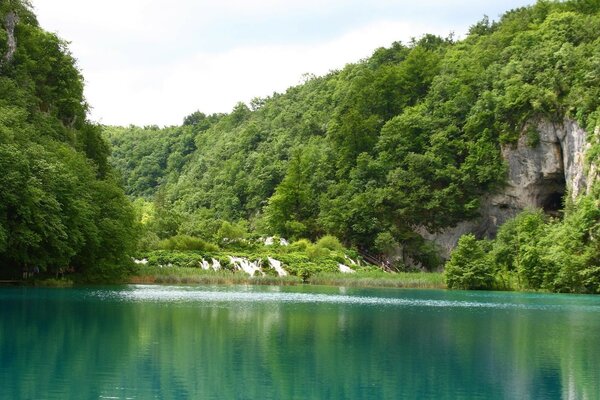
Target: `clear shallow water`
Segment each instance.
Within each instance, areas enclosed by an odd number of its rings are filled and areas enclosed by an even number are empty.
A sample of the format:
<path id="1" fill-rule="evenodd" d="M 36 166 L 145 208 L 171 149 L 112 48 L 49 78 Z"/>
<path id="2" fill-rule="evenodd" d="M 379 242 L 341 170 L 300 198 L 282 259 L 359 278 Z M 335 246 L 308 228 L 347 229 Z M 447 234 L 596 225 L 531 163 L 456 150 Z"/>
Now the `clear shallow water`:
<path id="1" fill-rule="evenodd" d="M 81 289 L 0 288 L 0 399 L 437 399 L 600 399 L 600 297 L 528 294 L 399 290 L 373 290 L 303 287 L 223 287 L 129 286 L 122 287 Z"/>

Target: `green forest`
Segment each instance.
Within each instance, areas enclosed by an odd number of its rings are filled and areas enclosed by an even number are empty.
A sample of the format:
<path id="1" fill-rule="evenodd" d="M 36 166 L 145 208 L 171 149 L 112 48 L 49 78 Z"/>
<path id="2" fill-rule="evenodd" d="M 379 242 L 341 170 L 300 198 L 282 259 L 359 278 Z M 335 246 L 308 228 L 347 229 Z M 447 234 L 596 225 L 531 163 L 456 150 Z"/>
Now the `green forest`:
<path id="1" fill-rule="evenodd" d="M 569 117 L 587 130 L 590 145 L 585 162 L 592 169 L 600 155 L 598 131 L 600 116 L 600 0 L 538 1 L 535 5 L 508 11 L 495 22 L 486 17 L 473 24 L 464 40 L 429 35 L 375 50 L 372 56 L 322 76 L 304 75 L 304 82 L 282 93 L 237 104 L 230 113 L 207 115 L 200 110 L 184 118 L 180 127 L 97 126 L 87 120 L 82 78 L 65 42 L 40 28 L 26 2 L 13 0 L 1 4 L 0 44 L 0 164 L 0 274 L 9 276 L 34 267 L 53 273 L 70 268 L 92 279 L 126 275 L 133 256 L 167 257 L 160 251 L 188 251 L 223 255 L 227 250 L 267 257 L 261 241 L 271 235 L 291 242 L 290 250 L 277 249 L 300 267 L 293 269 L 300 277 L 324 262 L 331 270 L 346 257 L 378 259 L 390 270 L 442 270 L 446 262 L 437 247 L 418 233 L 420 227 L 433 233 L 477 217 L 482 196 L 501 190 L 507 179 L 507 166 L 500 149 L 528 134 L 534 147 L 537 134 L 526 129 L 528 122 L 538 117 L 557 122 Z M 445 276 L 449 289 L 508 289 L 600 293 L 600 187 L 587 194 L 566 203 L 559 216 L 549 216 L 538 210 L 527 210 L 503 226 L 494 240 L 465 235 L 447 262 Z"/>
<path id="2" fill-rule="evenodd" d="M 132 206 L 125 194 L 113 169 L 107 161 L 111 149 L 102 136 L 102 128 L 87 119 L 88 106 L 83 97 L 83 79 L 65 42 L 53 34 L 42 30 L 26 1 L 4 0 L 0 4 L 0 130 L 0 278 L 17 278 L 36 271 L 59 275 L 73 270 L 86 275 L 91 279 L 110 279 L 125 272 L 129 265 L 128 255 L 135 250 L 137 230 Z"/>

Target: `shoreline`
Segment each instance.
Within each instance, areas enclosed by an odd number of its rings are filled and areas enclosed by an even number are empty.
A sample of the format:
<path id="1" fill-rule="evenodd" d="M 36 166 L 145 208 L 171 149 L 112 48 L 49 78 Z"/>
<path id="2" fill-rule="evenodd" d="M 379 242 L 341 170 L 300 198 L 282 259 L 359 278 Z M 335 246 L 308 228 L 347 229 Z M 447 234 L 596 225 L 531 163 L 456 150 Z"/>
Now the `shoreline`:
<path id="1" fill-rule="evenodd" d="M 241 272 L 223 271 L 204 271 L 197 268 L 174 267 L 170 268 L 147 268 L 130 277 L 124 281 L 133 284 L 200 284 L 247 285 L 280 286 L 315 285 L 357 287 L 374 288 L 378 287 L 399 288 L 447 289 L 443 274 L 438 272 L 402 272 L 392 273 L 380 271 L 359 271 L 347 274 L 336 272 L 317 272 L 304 277 L 294 275 L 282 276 L 273 275 L 251 276 Z"/>
<path id="2" fill-rule="evenodd" d="M 447 289 L 442 273 L 417 272 L 419 273 L 402 272 L 394 273 L 375 272 L 349 274 L 335 273 L 318 273 L 304 279 L 293 275 L 283 277 L 268 275 L 255 277 L 251 277 L 245 274 L 227 271 L 213 272 L 200 271 L 196 268 L 173 267 L 168 270 L 158 269 L 154 273 L 136 274 L 119 281 L 103 282 L 99 285 L 141 284 L 158 285 L 221 285 L 225 286 L 240 285 L 271 286 L 315 286 L 375 288 L 438 289 L 442 290 Z M 0 287 L 16 287 L 16 286 L 65 288 L 93 284 L 81 281 L 74 277 L 67 276 L 60 279 L 53 278 L 29 281 L 16 281 L 5 285 L 0 283 Z"/>

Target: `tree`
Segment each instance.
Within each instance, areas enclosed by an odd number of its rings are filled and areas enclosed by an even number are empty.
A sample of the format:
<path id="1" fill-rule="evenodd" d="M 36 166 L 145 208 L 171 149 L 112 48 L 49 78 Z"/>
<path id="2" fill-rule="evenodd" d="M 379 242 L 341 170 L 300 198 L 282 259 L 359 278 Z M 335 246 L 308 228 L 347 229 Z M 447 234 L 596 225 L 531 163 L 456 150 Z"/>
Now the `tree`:
<path id="1" fill-rule="evenodd" d="M 487 257 L 482 243 L 475 238 L 473 234 L 468 234 L 461 237 L 457 246 L 451 254 L 450 259 L 446 265 L 444 274 L 448 288 L 452 289 L 477 290 L 484 290 L 491 289 L 494 284 L 494 273 L 491 262 Z"/>
<path id="2" fill-rule="evenodd" d="M 14 12 L 19 22 L 12 38 L 0 34 L 0 49 L 15 45 L 14 58 L 1 70 L 0 81 L 0 213 L 0 276 L 22 277 L 21 272 L 36 268 L 49 275 L 69 269 L 92 276 L 91 271 L 105 271 L 101 275 L 114 277 L 120 275 L 131 262 L 129 257 L 136 239 L 136 232 L 129 202 L 113 176 L 113 172 L 107 161 L 109 149 L 101 134 L 101 128 L 86 120 L 87 106 L 83 98 L 83 80 L 64 41 L 40 28 L 27 2 L 13 0 L 0 3 L 0 22 Z"/>

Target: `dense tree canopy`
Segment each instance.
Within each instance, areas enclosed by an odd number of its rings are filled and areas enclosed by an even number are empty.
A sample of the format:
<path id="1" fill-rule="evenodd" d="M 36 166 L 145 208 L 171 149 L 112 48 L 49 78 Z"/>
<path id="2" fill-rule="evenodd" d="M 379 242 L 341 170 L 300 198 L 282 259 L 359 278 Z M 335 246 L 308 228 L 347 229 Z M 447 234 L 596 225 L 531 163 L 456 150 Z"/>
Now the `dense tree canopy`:
<path id="1" fill-rule="evenodd" d="M 109 146 L 102 137 L 101 128 L 88 122 L 86 117 L 87 107 L 83 97 L 83 80 L 64 41 L 40 28 L 27 2 L 16 0 L 2 1 L 0 8 L 0 56 L 4 56 L 0 72 L 0 277 L 20 277 L 23 271 L 38 270 L 49 273 L 73 269 L 91 278 L 111 278 L 127 265 L 127 254 L 134 244 L 135 230 L 132 207 L 113 177 L 112 170 L 107 161 Z M 14 54 L 6 58 L 12 41 L 16 46 Z M 14 28 L 8 22 L 9 16 L 16 21 Z"/>
<path id="2" fill-rule="evenodd" d="M 395 247 L 402 255 L 432 268 L 440 263 L 434 248 L 414 232 L 418 226 L 434 231 L 477 216 L 481 196 L 503 185 L 506 169 L 500 150 L 501 144 L 515 141 L 531 118 L 561 119 L 567 116 L 576 120 L 592 134 L 600 119 L 600 6 L 597 1 L 574 0 L 565 2 L 539 1 L 536 5 L 509 11 L 494 23 L 486 17 L 471 27 L 469 35 L 461 42 L 429 35 L 406 44 L 398 43 L 376 50 L 371 57 L 321 77 L 308 77 L 305 83 L 263 99 L 255 99 L 249 107 L 239 103 L 229 115 L 206 116 L 199 112 L 186 117 L 183 126 L 166 128 L 105 128 L 114 150 L 112 162 L 122 173 L 128 194 L 155 202 L 156 211 L 167 219 L 155 233 L 162 238 L 179 233 L 212 239 L 223 221 L 246 224 L 253 232 L 314 239 L 326 234 L 334 234 L 346 244 L 370 251 L 391 253 Z M 589 154 L 599 154 L 598 145 Z"/>
<path id="3" fill-rule="evenodd" d="M 502 226 L 494 241 L 478 241 L 473 237 L 463 237 L 454 251 L 446 269 L 446 276 L 449 287 L 453 288 L 502 289 L 541 289 L 558 292 L 575 293 L 600 293 L 600 243 L 598 239 L 600 232 L 600 204 L 598 200 L 599 193 L 597 191 L 583 197 L 566 208 L 563 220 L 549 218 L 540 211 L 527 210 Z M 477 282 L 476 287 L 464 283 Z"/>
<path id="4" fill-rule="evenodd" d="M 272 96 L 237 104 L 229 114 L 207 115 L 198 111 L 184 118 L 181 127 L 100 127 L 88 121 L 82 78 L 65 41 L 40 28 L 27 0 L 4 0 L 0 4 L 0 277 L 18 277 L 32 269 L 49 275 L 72 269 L 92 279 L 113 279 L 127 268 L 139 234 L 138 250 L 163 242 L 175 247 L 212 247 L 226 239 L 239 243 L 250 235 L 275 235 L 344 245 L 433 269 L 442 262 L 434 245 L 416 233 L 425 229 L 434 232 L 478 216 L 481 197 L 502 187 L 507 170 L 500 149 L 527 133 L 534 146 L 536 133 L 524 130 L 532 119 L 563 120 L 567 117 L 575 120 L 589 132 L 588 169 L 597 172 L 600 158 L 600 4 L 597 0 L 539 1 L 535 5 L 510 11 L 494 22 L 486 17 L 471 27 L 468 37 L 460 41 L 431 35 L 376 50 L 371 57 L 320 77 L 307 75 L 304 83 Z M 568 204 L 559 220 L 530 209 L 504 225 L 495 241 L 481 241 L 465 235 L 448 262 L 446 275 L 449 287 L 482 289 L 511 287 L 569 292 L 600 292 L 600 190 L 597 183 L 588 194 Z M 121 183 L 134 203 L 126 199 Z"/>

